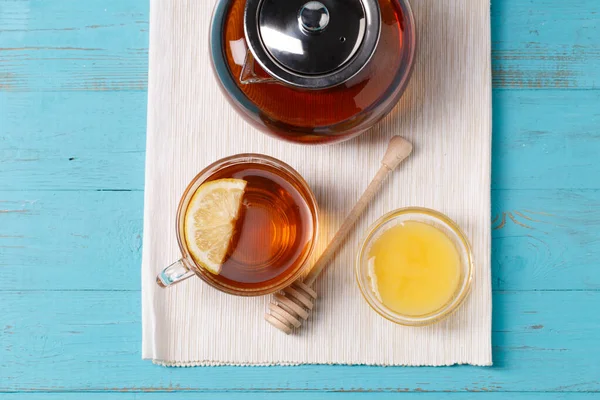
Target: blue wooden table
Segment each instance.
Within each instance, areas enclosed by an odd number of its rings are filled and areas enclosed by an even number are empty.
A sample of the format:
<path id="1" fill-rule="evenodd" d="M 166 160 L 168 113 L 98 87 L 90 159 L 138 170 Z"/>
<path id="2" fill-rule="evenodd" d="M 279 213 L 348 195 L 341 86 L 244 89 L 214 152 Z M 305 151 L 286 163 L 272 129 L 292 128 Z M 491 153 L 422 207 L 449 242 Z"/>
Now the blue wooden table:
<path id="1" fill-rule="evenodd" d="M 394 392 L 407 392 L 404 398 L 453 399 L 505 398 L 577 400 L 600 397 L 600 0 L 495 0 L 492 7 L 494 108 L 493 179 L 493 275 L 494 303 L 493 336 L 494 368 L 393 368 L 307 366 L 284 368 L 226 368 L 166 369 L 141 360 L 140 264 L 142 225 L 148 43 L 148 0 L 0 0 L 0 399 L 159 399 L 168 391 L 182 399 L 240 399 L 252 392 L 257 398 L 304 399 L 308 394 L 320 399 L 392 397 Z"/>

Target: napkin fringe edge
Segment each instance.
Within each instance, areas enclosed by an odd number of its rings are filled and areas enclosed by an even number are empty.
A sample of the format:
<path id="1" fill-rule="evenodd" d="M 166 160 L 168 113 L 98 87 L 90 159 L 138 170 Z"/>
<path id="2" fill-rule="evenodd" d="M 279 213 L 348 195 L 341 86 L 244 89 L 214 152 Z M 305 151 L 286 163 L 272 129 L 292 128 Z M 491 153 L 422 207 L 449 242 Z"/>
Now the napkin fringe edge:
<path id="1" fill-rule="evenodd" d="M 296 366 L 314 365 L 325 366 L 362 366 L 385 367 L 446 367 L 458 365 L 467 365 L 481 367 L 489 367 L 493 366 L 493 362 L 463 362 L 459 361 L 436 364 L 430 363 L 393 363 L 389 364 L 381 363 L 338 363 L 334 362 L 328 363 L 313 363 L 291 362 L 284 361 L 280 362 L 266 362 L 262 363 L 248 362 L 226 362 L 206 360 L 202 361 L 192 361 L 188 362 L 170 361 L 152 359 L 153 364 L 164 367 L 175 368 L 208 367 L 223 367 L 227 366 L 236 367 L 272 367 L 283 366 L 287 367 Z"/>

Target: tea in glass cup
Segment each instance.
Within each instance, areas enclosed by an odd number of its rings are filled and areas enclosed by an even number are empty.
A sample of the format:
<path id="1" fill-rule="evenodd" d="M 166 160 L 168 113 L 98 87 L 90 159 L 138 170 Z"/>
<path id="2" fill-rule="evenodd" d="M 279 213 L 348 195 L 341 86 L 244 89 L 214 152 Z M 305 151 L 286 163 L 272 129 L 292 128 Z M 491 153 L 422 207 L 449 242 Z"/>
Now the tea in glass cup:
<path id="1" fill-rule="evenodd" d="M 271 157 L 255 154 L 243 154 L 223 159 L 206 168 L 188 186 L 179 205 L 177 217 L 177 237 L 183 258 L 166 269 L 157 278 L 157 283 L 164 287 L 177 283 L 195 274 L 212 286 L 227 293 L 245 296 L 267 295 L 290 285 L 304 272 L 315 245 L 318 228 L 318 218 L 317 203 L 311 190 L 302 177 L 288 165 Z"/>

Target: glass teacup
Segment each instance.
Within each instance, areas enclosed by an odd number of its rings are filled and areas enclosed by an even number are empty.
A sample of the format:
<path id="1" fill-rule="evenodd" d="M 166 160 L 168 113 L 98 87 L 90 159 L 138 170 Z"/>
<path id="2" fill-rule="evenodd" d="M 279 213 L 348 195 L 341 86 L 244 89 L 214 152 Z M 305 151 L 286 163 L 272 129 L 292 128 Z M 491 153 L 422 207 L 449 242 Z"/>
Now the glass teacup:
<path id="1" fill-rule="evenodd" d="M 184 192 L 177 213 L 177 236 L 182 258 L 161 272 L 157 277 L 157 283 L 164 288 L 196 275 L 213 287 L 227 293 L 243 296 L 256 296 L 270 294 L 289 286 L 304 272 L 314 248 L 318 232 L 318 209 L 316 200 L 306 181 L 290 166 L 274 158 L 257 154 L 241 154 L 220 160 L 209 166 L 195 177 Z M 186 215 L 194 195 L 203 184 L 225 179 L 244 180 L 246 184 L 239 213 L 226 255 L 218 274 L 211 272 L 190 252 L 190 243 L 185 231 Z"/>

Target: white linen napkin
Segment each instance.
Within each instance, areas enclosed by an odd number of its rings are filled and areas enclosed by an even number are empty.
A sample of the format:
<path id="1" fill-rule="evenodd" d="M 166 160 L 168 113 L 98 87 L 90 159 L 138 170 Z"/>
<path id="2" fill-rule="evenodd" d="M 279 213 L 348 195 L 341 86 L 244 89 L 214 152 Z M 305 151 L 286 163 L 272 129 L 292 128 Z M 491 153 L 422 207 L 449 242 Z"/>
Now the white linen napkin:
<path id="1" fill-rule="evenodd" d="M 458 364 L 491 365 L 490 193 L 491 119 L 490 2 L 486 0 L 412 0 L 418 28 L 417 59 L 411 83 L 396 109 L 378 126 L 357 139 L 338 145 L 317 147 L 288 144 L 259 133 L 243 121 L 221 95 L 210 68 L 208 30 L 214 0 L 151 0 L 146 183 L 142 275 L 143 335 L 143 358 L 168 366 L 233 365 L 344 364 L 436 366 Z M 157 287 L 154 276 L 163 268 L 179 258 L 175 232 L 175 217 L 178 201 L 188 182 L 205 166 L 222 157 L 245 152 L 257 152 L 277 157 L 296 168 L 314 189 L 322 211 L 321 238 L 316 252 L 320 252 L 374 175 L 389 138 L 399 134 L 414 142 L 415 153 L 385 184 L 331 265 L 316 283 L 319 300 L 315 312 L 297 335 L 286 336 L 262 320 L 270 297 L 240 298 L 220 293 L 194 277 L 168 290 Z M 405 206 L 426 206 L 444 212 L 460 224 L 470 239 L 474 248 L 475 276 L 471 294 L 461 309 L 450 318 L 432 327 L 412 328 L 395 325 L 372 311 L 360 294 L 353 275 L 353 266 L 360 239 L 370 224 L 386 212 Z"/>

